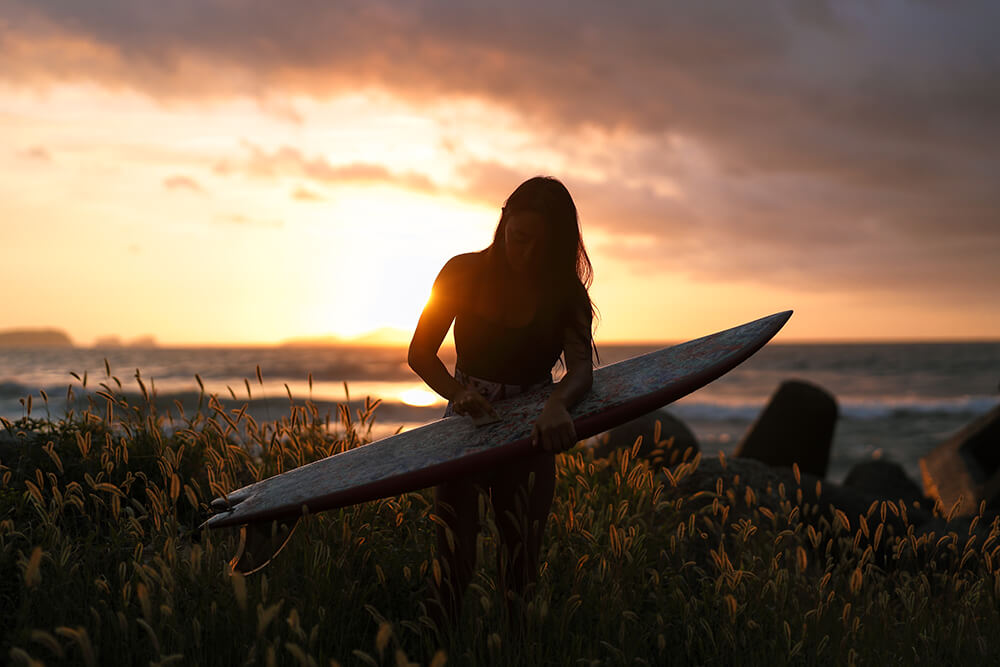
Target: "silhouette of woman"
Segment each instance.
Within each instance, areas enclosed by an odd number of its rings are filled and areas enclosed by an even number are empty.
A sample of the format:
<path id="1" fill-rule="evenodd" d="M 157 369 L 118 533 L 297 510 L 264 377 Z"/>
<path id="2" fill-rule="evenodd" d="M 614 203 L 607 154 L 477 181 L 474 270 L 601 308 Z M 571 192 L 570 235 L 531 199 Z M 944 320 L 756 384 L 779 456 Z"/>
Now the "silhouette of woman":
<path id="1" fill-rule="evenodd" d="M 582 241 L 575 204 L 565 186 L 554 178 L 536 177 L 523 182 L 505 202 L 492 244 L 483 251 L 459 255 L 448 261 L 439 274 L 410 343 L 408 358 L 410 367 L 435 391 L 450 401 L 445 414 L 480 416 L 493 414 L 492 403 L 552 383 L 551 370 L 562 354 L 567 374 L 554 388 L 532 430 L 534 453 L 470 478 L 452 480 L 435 488 L 435 512 L 446 525 L 437 525 L 438 556 L 443 580 L 433 588 L 442 609 L 430 610 L 441 620 L 456 620 L 476 563 L 476 539 L 479 532 L 478 489 L 488 492 L 499 534 L 498 570 L 507 605 L 528 595 L 537 578 L 541 540 L 553 497 L 555 476 L 554 455 L 573 446 L 578 439 L 568 410 L 589 391 L 592 381 L 592 305 L 588 292 L 593 270 Z M 453 377 L 437 355 L 440 345 L 453 322 L 457 359 Z"/>

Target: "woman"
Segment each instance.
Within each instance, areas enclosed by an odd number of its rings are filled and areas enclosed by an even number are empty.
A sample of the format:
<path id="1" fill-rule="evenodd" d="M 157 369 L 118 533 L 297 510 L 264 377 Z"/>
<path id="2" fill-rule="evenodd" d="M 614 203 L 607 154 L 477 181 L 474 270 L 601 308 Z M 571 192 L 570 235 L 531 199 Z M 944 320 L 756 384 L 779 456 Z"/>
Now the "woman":
<path id="1" fill-rule="evenodd" d="M 509 602 L 511 591 L 522 598 L 537 578 L 540 543 L 552 501 L 555 475 L 554 455 L 575 445 L 577 438 L 568 409 L 584 396 L 592 384 L 591 329 L 593 308 L 587 291 L 593 272 L 581 238 L 575 204 L 565 186 L 554 178 L 535 177 L 521 184 L 505 202 L 492 244 L 481 252 L 458 255 L 447 262 L 434 283 L 431 297 L 419 320 L 409 348 L 409 365 L 430 387 L 449 401 L 446 413 L 478 417 L 494 414 L 492 403 L 552 383 L 551 370 L 562 354 L 567 372 L 550 395 L 531 432 L 535 452 L 470 479 L 453 480 L 435 488 L 436 513 L 446 525 L 438 524 L 438 556 L 442 569 L 442 581 L 436 592 L 443 611 L 453 622 L 459 615 L 463 595 L 475 568 L 476 540 L 479 531 L 478 488 L 488 492 L 500 536 L 499 562 L 500 584 Z M 454 321 L 457 361 L 453 377 L 438 357 L 439 346 Z"/>

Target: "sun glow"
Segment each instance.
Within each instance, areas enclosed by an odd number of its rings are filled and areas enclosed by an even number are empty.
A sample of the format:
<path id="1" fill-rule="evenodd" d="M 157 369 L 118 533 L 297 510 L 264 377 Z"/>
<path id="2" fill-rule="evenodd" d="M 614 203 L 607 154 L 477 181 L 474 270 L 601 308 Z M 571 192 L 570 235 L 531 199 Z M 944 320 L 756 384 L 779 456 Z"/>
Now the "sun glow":
<path id="1" fill-rule="evenodd" d="M 428 407 L 433 405 L 442 401 L 441 397 L 434 393 L 424 389 L 414 388 L 400 393 L 399 398 L 406 405 L 417 407 Z"/>
<path id="2" fill-rule="evenodd" d="M 344 190 L 324 213 L 325 221 L 315 223 L 330 234 L 329 261 L 318 267 L 317 283 L 326 286 L 318 294 L 323 305 L 315 310 L 316 320 L 311 326 L 315 333 L 332 333 L 347 338 L 379 329 L 391 328 L 412 332 L 427 300 L 435 277 L 446 261 L 456 254 L 477 250 L 488 245 L 495 223 L 496 211 L 444 198 L 424 196 L 392 188 L 358 187 Z"/>

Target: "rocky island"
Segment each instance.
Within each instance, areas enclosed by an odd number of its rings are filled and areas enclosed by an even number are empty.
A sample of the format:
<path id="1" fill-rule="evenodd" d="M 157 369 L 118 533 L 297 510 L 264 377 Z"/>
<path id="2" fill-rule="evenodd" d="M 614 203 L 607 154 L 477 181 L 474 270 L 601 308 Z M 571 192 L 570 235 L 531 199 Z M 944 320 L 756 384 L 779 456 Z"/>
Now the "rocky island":
<path id="1" fill-rule="evenodd" d="M 12 330 L 0 330 L 0 349 L 7 348 L 68 348 L 73 347 L 73 342 L 65 332 L 55 329 L 14 329 Z"/>

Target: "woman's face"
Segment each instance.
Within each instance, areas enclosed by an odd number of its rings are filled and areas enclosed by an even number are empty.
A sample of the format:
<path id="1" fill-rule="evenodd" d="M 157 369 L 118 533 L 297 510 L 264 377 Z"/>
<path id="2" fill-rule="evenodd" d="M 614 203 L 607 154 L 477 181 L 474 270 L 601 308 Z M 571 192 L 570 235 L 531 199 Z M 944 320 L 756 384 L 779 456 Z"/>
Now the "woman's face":
<path id="1" fill-rule="evenodd" d="M 548 230 L 543 217 L 538 213 L 527 211 L 514 213 L 508 217 L 504 234 L 507 261 L 512 271 L 519 274 L 537 274 L 543 266 L 545 261 L 548 243 Z"/>

